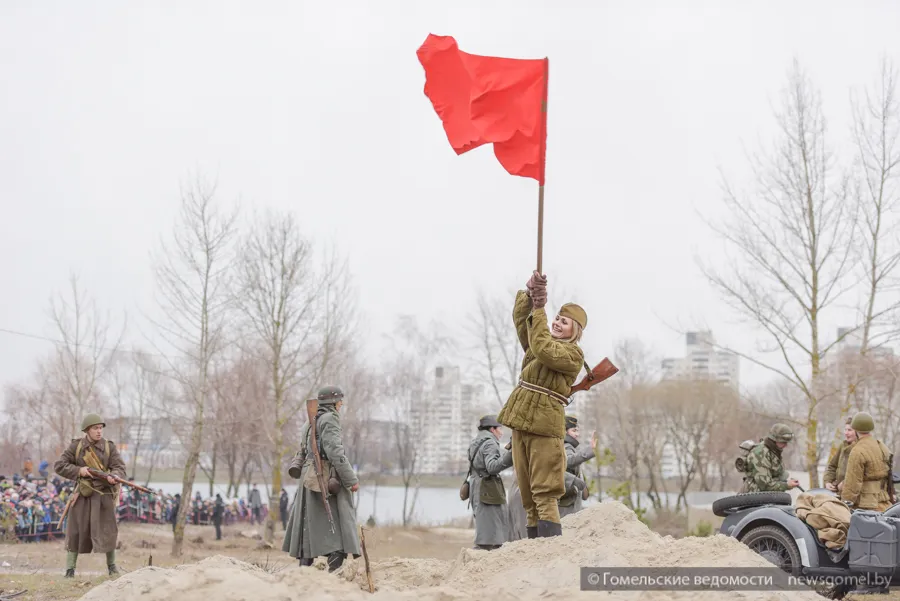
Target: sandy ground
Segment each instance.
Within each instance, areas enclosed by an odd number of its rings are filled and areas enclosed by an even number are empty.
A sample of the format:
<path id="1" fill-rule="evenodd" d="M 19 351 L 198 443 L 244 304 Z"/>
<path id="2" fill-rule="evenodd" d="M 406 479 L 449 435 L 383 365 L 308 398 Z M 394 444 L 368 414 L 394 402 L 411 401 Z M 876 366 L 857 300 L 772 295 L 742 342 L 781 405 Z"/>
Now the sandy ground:
<path id="1" fill-rule="evenodd" d="M 596 599 L 667 601 L 672 600 L 813 601 L 823 598 L 811 592 L 748 591 L 599 593 L 579 590 L 580 566 L 751 567 L 770 565 L 736 541 L 725 536 L 672 538 L 652 531 L 635 519 L 634 514 L 618 503 L 606 503 L 565 518 L 562 538 L 516 541 L 490 553 L 472 549 L 474 531 L 460 528 L 372 528 L 366 536 L 377 591 L 369 594 L 362 559 L 348 560 L 341 571 L 329 575 L 322 565 L 302 569 L 280 549 L 281 532 L 277 533 L 276 549 L 267 549 L 257 537 L 257 528 L 227 527 L 223 541 L 215 541 L 212 527 L 188 527 L 183 558 L 171 558 L 171 527 L 123 525 L 119 538 L 122 544 L 117 560 L 124 574 L 114 580 L 105 575 L 103 555 L 80 556 L 76 579 L 63 579 L 65 554 L 62 542 L 6 545 L 0 547 L 0 597 L 26 588 L 29 592 L 15 599 L 45 601 L 122 601 L 140 598 L 146 601 L 209 601 L 253 600 L 258 601 L 367 601 L 474 601 L 490 590 L 493 601 L 584 601 Z M 900 601 L 900 592 L 887 596 L 847 597 L 847 601 Z"/>
<path id="2" fill-rule="evenodd" d="M 195 562 L 217 555 L 229 557 L 273 571 L 296 567 L 296 562 L 280 550 L 282 531 L 276 532 L 276 549 L 260 548 L 260 540 L 248 537 L 262 531 L 258 527 L 223 527 L 223 540 L 216 541 L 213 527 L 188 527 L 183 557 L 179 560 L 170 556 L 172 537 L 171 526 L 159 526 L 123 524 L 119 532 L 121 547 L 117 552 L 117 564 L 126 573 L 147 566 L 152 559 L 152 566 L 168 567 Z M 105 568 L 105 556 L 97 554 L 79 556 L 75 581 L 62 578 L 65 568 L 65 550 L 61 542 L 0 545 L 0 596 L 28 588 L 29 594 L 14 598 L 23 601 L 77 600 L 93 587 L 108 580 Z M 475 531 L 458 528 L 411 528 L 385 527 L 366 530 L 366 540 L 371 561 L 380 561 L 392 557 L 429 558 L 448 560 L 455 558 L 463 547 L 472 546 Z"/>

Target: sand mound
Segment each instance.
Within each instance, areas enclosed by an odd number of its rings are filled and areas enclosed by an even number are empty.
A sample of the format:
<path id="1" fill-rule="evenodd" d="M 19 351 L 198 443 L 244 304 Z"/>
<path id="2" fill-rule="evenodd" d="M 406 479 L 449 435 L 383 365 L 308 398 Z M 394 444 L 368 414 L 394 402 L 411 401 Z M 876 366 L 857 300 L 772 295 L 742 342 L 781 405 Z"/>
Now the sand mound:
<path id="1" fill-rule="evenodd" d="M 373 565 L 377 600 L 474 601 L 488 596 L 495 601 L 519 601 L 537 599 L 595 600 L 600 593 L 580 590 L 579 582 L 581 566 L 702 567 L 770 567 L 769 563 L 735 540 L 724 536 L 678 539 L 659 536 L 638 521 L 632 512 L 616 501 L 593 506 L 563 520 L 563 537 L 516 541 L 491 552 L 464 549 L 454 561 L 396 558 Z M 320 601 L 369 599 L 362 560 L 348 561 L 337 575 L 317 569 L 289 567 L 274 574 L 234 559 L 220 556 L 172 569 L 145 568 L 101 585 L 82 597 L 82 601 L 169 601 L 176 598 L 180 601 L 225 601 L 251 599 L 262 601 Z M 811 592 L 684 592 L 614 592 L 615 599 L 665 600 L 706 598 L 778 601 L 816 601 L 822 598 Z"/>

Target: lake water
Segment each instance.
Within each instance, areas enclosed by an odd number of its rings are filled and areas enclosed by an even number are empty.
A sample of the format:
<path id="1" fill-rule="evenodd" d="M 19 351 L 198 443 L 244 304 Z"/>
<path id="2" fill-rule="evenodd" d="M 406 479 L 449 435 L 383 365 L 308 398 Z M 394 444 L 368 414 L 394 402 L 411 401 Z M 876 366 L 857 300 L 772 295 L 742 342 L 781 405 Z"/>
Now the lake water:
<path id="1" fill-rule="evenodd" d="M 466 502 L 459 501 L 458 488 L 441 488 L 423 487 L 419 489 L 413 516 L 413 522 L 422 525 L 439 525 L 454 521 L 464 521 L 471 516 L 471 510 Z M 402 523 L 403 487 L 393 486 L 362 487 L 354 496 L 359 521 L 363 522 L 373 515 L 377 523 L 381 525 Z M 690 508 L 709 509 L 715 499 L 734 494 L 733 492 L 693 492 L 686 495 Z M 169 494 L 181 493 L 182 484 L 175 482 L 152 482 L 150 488 Z M 194 484 L 193 494 L 199 492 L 205 499 L 209 492 L 208 482 Z M 286 485 L 285 489 L 292 500 L 297 487 L 296 485 Z M 215 485 L 214 492 L 225 495 L 227 485 Z M 649 500 L 641 494 L 641 507 L 651 507 Z M 677 495 L 672 494 L 668 496 L 670 505 L 673 509 Z M 246 498 L 247 494 L 246 486 L 241 488 L 241 496 Z M 266 491 L 260 488 L 265 503 Z M 590 505 L 597 502 L 593 499 L 585 504 Z"/>

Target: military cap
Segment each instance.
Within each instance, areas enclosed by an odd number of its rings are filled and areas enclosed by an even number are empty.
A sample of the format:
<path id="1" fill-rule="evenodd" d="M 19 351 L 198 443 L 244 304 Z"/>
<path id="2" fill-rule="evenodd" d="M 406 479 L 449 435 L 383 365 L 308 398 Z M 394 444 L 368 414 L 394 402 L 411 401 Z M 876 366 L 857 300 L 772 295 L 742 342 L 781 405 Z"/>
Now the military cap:
<path id="1" fill-rule="evenodd" d="M 785 443 L 791 442 L 793 438 L 793 433 L 789 426 L 781 423 L 776 423 L 771 428 L 767 438 L 769 438 L 776 442 Z"/>
<path id="2" fill-rule="evenodd" d="M 854 416 L 851 422 L 851 428 L 858 432 L 867 433 L 872 432 L 875 428 L 874 420 L 870 413 L 864 412 L 857 412 Z"/>
<path id="3" fill-rule="evenodd" d="M 318 391 L 318 399 L 321 404 L 333 404 L 340 400 L 343 400 L 344 395 L 340 387 L 334 386 L 325 386 Z"/>
<path id="4" fill-rule="evenodd" d="M 579 324 L 583 330 L 587 325 L 587 316 L 585 310 L 577 304 L 571 303 L 566 303 L 561 308 L 559 312 L 560 315 L 571 319 Z"/>
<path id="5" fill-rule="evenodd" d="M 485 415 L 480 418 L 479 423 L 479 429 L 499 428 L 503 426 L 497 420 L 497 415 Z"/>
<path id="6" fill-rule="evenodd" d="M 105 427 L 106 424 L 101 416 L 97 414 L 92 413 L 84 416 L 81 425 L 81 431 L 86 431 L 91 427 L 97 425 L 102 425 Z"/>
<path id="7" fill-rule="evenodd" d="M 578 427 L 578 418 L 573 415 L 565 415 L 565 429 L 567 430 Z"/>

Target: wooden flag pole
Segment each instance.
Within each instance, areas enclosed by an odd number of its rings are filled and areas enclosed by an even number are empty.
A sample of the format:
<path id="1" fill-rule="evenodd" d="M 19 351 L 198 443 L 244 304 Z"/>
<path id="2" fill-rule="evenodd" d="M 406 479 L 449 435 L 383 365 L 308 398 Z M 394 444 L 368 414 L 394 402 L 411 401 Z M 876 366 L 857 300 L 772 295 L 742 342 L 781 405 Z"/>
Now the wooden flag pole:
<path id="1" fill-rule="evenodd" d="M 546 141 L 548 101 L 549 58 L 544 58 L 544 74 L 543 95 L 541 107 L 541 118 L 539 135 L 540 145 L 539 187 L 538 210 L 537 255 L 537 270 L 539 274 L 543 274 L 542 267 L 543 231 L 544 195 L 546 155 Z"/>

